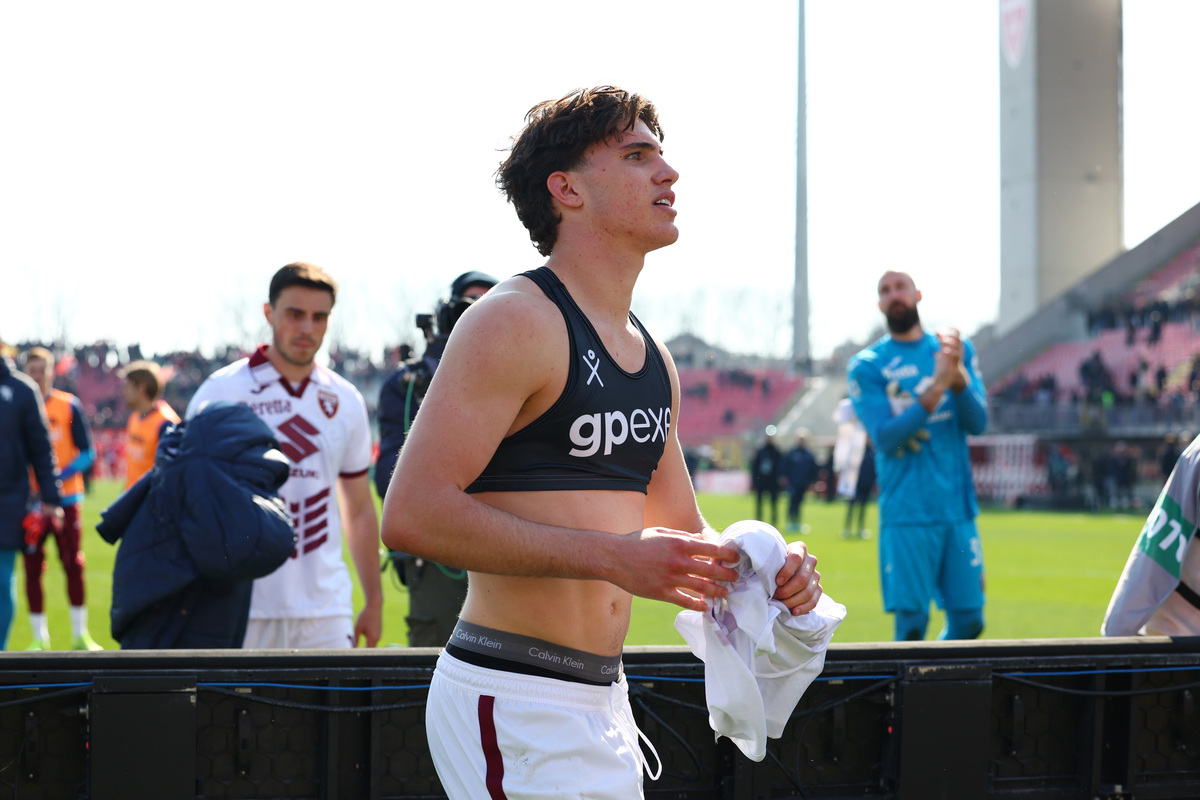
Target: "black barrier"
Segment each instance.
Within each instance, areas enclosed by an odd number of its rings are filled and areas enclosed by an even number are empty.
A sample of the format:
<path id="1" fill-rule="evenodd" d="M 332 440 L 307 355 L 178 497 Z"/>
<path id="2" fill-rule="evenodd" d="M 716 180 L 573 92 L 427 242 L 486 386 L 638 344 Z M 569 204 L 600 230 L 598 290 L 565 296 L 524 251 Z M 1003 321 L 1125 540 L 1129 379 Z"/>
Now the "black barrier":
<path id="1" fill-rule="evenodd" d="M 1200 797 L 1200 718 L 1195 705 L 1200 683 L 1200 640 L 1155 638 L 834 645 L 823 674 L 802 699 L 781 739 L 771 741 L 765 761 L 751 763 L 726 740 L 715 741 L 707 722 L 702 665 L 683 648 L 629 648 L 624 657 L 635 717 L 662 759 L 662 777 L 646 784 L 646 797 L 720 800 L 870 798 L 912 800 L 988 798 L 1122 800 Z M 432 764 L 423 728 L 424 700 L 436 657 L 435 651 L 391 649 L 374 651 L 4 653 L 0 662 L 0 800 L 105 800 L 206 798 L 443 798 Z"/>

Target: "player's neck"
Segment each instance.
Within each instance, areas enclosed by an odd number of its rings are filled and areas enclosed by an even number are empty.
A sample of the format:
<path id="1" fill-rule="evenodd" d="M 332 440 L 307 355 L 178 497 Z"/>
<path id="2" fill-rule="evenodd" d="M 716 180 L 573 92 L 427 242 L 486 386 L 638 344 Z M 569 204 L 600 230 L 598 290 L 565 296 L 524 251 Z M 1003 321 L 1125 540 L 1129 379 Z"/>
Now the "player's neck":
<path id="1" fill-rule="evenodd" d="M 301 384 L 311 376 L 314 366 L 313 362 L 303 365 L 298 365 L 286 360 L 273 345 L 266 345 L 266 357 L 282 378 L 294 386 Z"/>
<path id="2" fill-rule="evenodd" d="M 924 332 L 920 324 L 918 323 L 907 331 L 900 333 L 889 331 L 893 340 L 904 342 L 913 342 L 918 341 L 924 337 Z"/>
<path id="3" fill-rule="evenodd" d="M 635 285 L 644 263 L 644 255 L 612 252 L 570 246 L 556 247 L 546 264 L 564 284 L 574 300 L 589 316 L 598 315 L 601 319 L 621 324 L 628 320 Z"/>

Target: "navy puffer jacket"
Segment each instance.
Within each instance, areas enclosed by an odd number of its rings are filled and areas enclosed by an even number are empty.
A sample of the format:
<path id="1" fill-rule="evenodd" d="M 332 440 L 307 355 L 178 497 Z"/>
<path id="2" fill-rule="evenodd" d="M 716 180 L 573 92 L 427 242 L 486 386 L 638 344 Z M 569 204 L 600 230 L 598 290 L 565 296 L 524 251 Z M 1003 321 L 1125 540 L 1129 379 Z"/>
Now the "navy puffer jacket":
<path id="1" fill-rule="evenodd" d="M 122 540 L 114 568 L 111 612 L 112 634 L 124 648 L 239 647 L 245 627 L 251 580 L 272 573 L 293 553 L 295 538 L 292 520 L 277 491 L 289 476 L 290 466 L 270 428 L 244 404 L 212 403 L 192 419 L 166 429 L 160 437 L 154 468 L 103 512 L 98 531 L 110 544 Z"/>

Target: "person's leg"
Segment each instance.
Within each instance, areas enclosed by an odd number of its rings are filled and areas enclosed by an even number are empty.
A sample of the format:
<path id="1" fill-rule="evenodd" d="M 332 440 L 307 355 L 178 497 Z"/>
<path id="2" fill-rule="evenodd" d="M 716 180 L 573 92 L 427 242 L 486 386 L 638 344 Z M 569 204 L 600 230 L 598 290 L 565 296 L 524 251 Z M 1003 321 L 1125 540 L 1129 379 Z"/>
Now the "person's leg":
<path id="1" fill-rule="evenodd" d="M 81 546 L 81 523 L 78 505 L 64 506 L 64 516 L 62 533 L 57 538 L 57 545 L 67 581 L 68 600 L 71 606 L 83 606 L 85 602 L 85 594 L 84 573 L 86 562 Z"/>
<path id="2" fill-rule="evenodd" d="M 56 536 L 56 543 L 66 579 L 71 629 L 71 648 L 77 650 L 99 650 L 104 649 L 93 640 L 88 629 L 87 608 L 85 602 L 85 592 L 84 575 L 86 561 L 81 548 L 81 523 L 78 504 L 65 506 L 62 530 Z"/>
<path id="3" fill-rule="evenodd" d="M 982 633 L 984 626 L 984 621 L 982 608 L 978 609 L 958 610 L 946 609 L 946 626 L 938 636 L 938 640 L 975 639 Z"/>
<path id="4" fill-rule="evenodd" d="M 984 626 L 983 610 L 985 599 L 983 588 L 984 568 L 981 544 L 974 519 L 953 525 L 945 545 L 938 581 L 939 604 L 946 610 L 947 625 L 938 637 L 942 639 L 974 639 L 980 635 Z"/>
<path id="5" fill-rule="evenodd" d="M 760 488 L 755 488 L 755 512 L 754 519 L 761 520 L 763 519 L 762 510 L 762 505 L 763 495 L 765 490 Z"/>
<path id="6" fill-rule="evenodd" d="M 42 584 L 42 577 L 45 561 L 44 557 L 45 539 L 43 539 L 32 552 L 28 550 L 23 551 L 22 558 L 25 575 L 25 592 L 30 612 L 34 614 L 44 614 L 44 598 Z"/>
<path id="7" fill-rule="evenodd" d="M 794 489 L 789 488 L 788 493 L 787 520 L 789 532 L 795 532 L 799 530 L 799 510 L 802 494 Z"/>
<path id="8" fill-rule="evenodd" d="M 939 548 L 937 544 L 942 537 L 939 531 L 928 526 L 908 525 L 890 526 L 884 523 L 880 528 L 879 545 L 881 584 L 885 611 L 894 614 L 894 634 L 897 640 L 919 640 L 924 638 L 928 622 L 928 609 L 934 592 Z"/>
<path id="9" fill-rule="evenodd" d="M 928 624 L 929 616 L 928 612 L 899 610 L 894 615 L 894 640 L 899 641 L 920 641 L 924 639 Z"/>
<path id="10" fill-rule="evenodd" d="M 49 643 L 48 621 L 44 609 L 44 598 L 42 584 L 42 577 L 45 565 L 44 554 L 45 539 L 43 539 L 32 552 L 25 550 L 21 553 L 25 576 L 25 592 L 28 604 L 32 639 L 29 650 L 45 650 Z"/>
<path id="11" fill-rule="evenodd" d="M 17 549 L 0 549 L 0 649 L 7 649 L 8 639 L 16 605 L 15 563 L 17 554 Z"/>
<path id="12" fill-rule="evenodd" d="M 462 800 L 502 796 L 513 800 L 567 795 L 619 800 L 643 797 L 642 780 L 643 758 L 635 724 L 629 711 L 624 682 L 607 686 L 594 686 L 479 667 L 442 652 L 435 670 L 424 712 L 429 750 L 447 797 Z"/>

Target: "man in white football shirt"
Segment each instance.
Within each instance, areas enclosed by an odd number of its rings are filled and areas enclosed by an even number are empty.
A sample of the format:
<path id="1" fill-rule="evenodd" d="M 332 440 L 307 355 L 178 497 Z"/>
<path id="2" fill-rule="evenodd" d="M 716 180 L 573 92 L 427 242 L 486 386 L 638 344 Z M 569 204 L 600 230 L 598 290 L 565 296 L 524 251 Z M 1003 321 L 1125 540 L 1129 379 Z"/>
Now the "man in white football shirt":
<path id="1" fill-rule="evenodd" d="M 203 383 L 187 408 L 188 419 L 211 401 L 231 401 L 247 405 L 274 431 L 293 469 L 279 493 L 291 510 L 297 538 L 293 556 L 273 574 L 255 581 L 244 648 L 349 648 L 363 639 L 369 648 L 376 645 L 381 635 L 383 598 L 379 570 L 379 526 L 369 486 L 371 437 L 365 404 L 359 392 L 347 381 L 313 362 L 322 343 L 337 292 L 336 282 L 318 266 L 295 262 L 280 269 L 272 279 L 264 313 L 273 335 L 271 345 L 260 345 L 254 354 L 217 371 Z M 354 618 L 351 577 L 342 556 L 342 528 L 365 596 L 365 607 Z"/>

